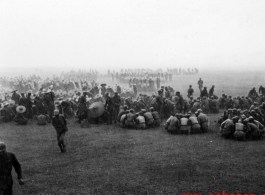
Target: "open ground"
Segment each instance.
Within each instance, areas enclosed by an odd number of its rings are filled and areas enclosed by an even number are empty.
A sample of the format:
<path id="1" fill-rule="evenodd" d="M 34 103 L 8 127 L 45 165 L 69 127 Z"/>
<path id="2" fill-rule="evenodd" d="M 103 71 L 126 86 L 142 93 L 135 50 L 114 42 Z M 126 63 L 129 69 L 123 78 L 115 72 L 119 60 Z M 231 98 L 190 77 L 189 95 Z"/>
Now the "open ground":
<path id="1" fill-rule="evenodd" d="M 207 134 L 189 135 L 170 135 L 162 127 L 146 130 L 132 130 L 122 129 L 115 125 L 92 125 L 86 129 L 81 129 L 74 119 L 69 120 L 69 130 L 67 134 L 67 151 L 64 155 L 60 153 L 56 140 L 56 134 L 51 124 L 44 126 L 38 126 L 35 120 L 30 121 L 27 126 L 18 126 L 13 122 L 0 125 L 0 140 L 6 142 L 8 151 L 14 152 L 22 165 L 26 185 L 20 187 L 15 179 L 14 186 L 14 194 L 94 194 L 168 194 L 199 193 L 203 194 L 220 193 L 224 190 L 227 193 L 248 193 L 261 194 L 265 193 L 264 149 L 265 150 L 264 140 L 256 141 L 234 141 L 221 138 L 216 120 L 221 114 L 209 115 L 211 131 Z M 188 85 L 192 84 L 195 90 L 195 96 L 198 95 L 197 81 L 200 76 L 208 88 L 214 83 L 217 95 L 224 93 L 231 95 L 246 95 L 252 87 L 258 87 L 264 83 L 264 73 L 260 72 L 219 73 L 208 72 L 195 76 L 176 76 L 170 85 L 176 90 L 180 91 L 185 98 Z M 100 79 L 100 81 L 109 83 L 110 79 Z M 14 180 L 16 176 L 13 170 Z"/>

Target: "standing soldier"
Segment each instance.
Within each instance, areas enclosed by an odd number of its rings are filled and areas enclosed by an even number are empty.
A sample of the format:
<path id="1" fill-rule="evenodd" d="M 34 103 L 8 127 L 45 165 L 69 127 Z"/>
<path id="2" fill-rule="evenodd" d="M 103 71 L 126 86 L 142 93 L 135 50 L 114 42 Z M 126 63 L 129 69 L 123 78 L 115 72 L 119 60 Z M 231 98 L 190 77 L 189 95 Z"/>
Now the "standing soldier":
<path id="1" fill-rule="evenodd" d="M 18 90 L 15 90 L 10 93 L 13 93 L 11 99 L 15 101 L 15 104 L 19 104 L 20 95 L 16 93 Z"/>
<path id="2" fill-rule="evenodd" d="M 65 118 L 62 114 L 59 114 L 59 110 L 57 109 L 55 110 L 54 111 L 54 115 L 52 119 L 52 124 L 56 130 L 57 136 L 58 145 L 62 153 L 64 153 L 66 150 L 66 146 L 64 140 L 65 135 L 68 130 L 67 126 L 67 122 Z"/>
<path id="3" fill-rule="evenodd" d="M 203 85 L 203 80 L 200 78 L 198 82 L 198 84 L 200 92 L 202 91 Z"/>
<path id="4" fill-rule="evenodd" d="M 106 92 L 105 97 L 105 110 L 107 111 L 108 115 L 108 119 L 107 124 L 112 124 L 113 112 L 113 104 L 111 99 L 108 92 L 107 94 Z"/>
<path id="5" fill-rule="evenodd" d="M 16 157 L 15 154 L 14 154 L 10 152 L 6 152 L 6 146 L 4 142 L 0 142 L 0 194 L 3 195 L 12 195 L 13 193 L 13 188 L 12 190 L 13 184 L 12 171 L 12 167 L 14 167 L 18 177 L 18 181 L 20 185 L 24 185 L 24 182 L 22 178 L 22 173 L 21 166 Z"/>
<path id="6" fill-rule="evenodd" d="M 190 86 L 189 84 L 189 88 L 187 92 L 188 92 L 187 98 L 188 97 L 189 99 L 192 95 L 193 96 L 194 91 L 191 84 Z"/>
<path id="7" fill-rule="evenodd" d="M 119 95 L 118 96 L 118 92 L 115 92 L 113 97 L 112 100 L 114 107 L 113 113 L 114 119 L 115 124 L 117 121 L 117 117 L 118 115 L 121 102 L 121 99 Z"/>
<path id="8" fill-rule="evenodd" d="M 160 85 L 161 81 L 159 77 L 157 77 L 156 81 L 157 89 L 160 89 Z"/>

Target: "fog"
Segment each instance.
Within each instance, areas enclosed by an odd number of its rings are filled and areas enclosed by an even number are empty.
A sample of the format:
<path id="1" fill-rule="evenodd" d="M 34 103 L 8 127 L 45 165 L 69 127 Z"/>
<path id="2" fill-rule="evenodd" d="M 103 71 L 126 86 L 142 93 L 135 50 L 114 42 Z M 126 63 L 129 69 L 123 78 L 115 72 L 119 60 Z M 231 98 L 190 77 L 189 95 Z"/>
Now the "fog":
<path id="1" fill-rule="evenodd" d="M 244 0 L 223 1 L 202 0 L 198 1 L 158 0 L 147 0 L 143 1 L 137 0 L 130 1 L 118 0 L 98 0 L 92 1 L 82 0 L 76 1 L 56 0 L 35 1 L 31 0 L 19 1 L 1 0 L 0 5 L 0 60 L 1 74 L 7 75 L 25 73 L 29 71 L 36 74 L 43 72 L 49 72 L 74 69 L 97 69 L 101 71 L 108 69 L 133 68 L 164 68 L 183 67 L 197 68 L 201 70 L 264 70 L 265 58 L 265 1 L 259 0 L 254 1 Z"/>

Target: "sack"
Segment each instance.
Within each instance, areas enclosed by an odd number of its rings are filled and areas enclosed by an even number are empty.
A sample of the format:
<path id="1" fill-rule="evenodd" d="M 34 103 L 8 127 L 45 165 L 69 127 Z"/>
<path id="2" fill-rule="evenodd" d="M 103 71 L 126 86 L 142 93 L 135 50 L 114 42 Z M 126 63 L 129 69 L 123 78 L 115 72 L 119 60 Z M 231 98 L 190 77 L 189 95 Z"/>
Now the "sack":
<path id="1" fill-rule="evenodd" d="M 38 123 L 36 124 L 41 125 L 46 125 L 46 120 L 47 122 L 46 116 L 42 115 L 40 115 L 37 117 Z"/>

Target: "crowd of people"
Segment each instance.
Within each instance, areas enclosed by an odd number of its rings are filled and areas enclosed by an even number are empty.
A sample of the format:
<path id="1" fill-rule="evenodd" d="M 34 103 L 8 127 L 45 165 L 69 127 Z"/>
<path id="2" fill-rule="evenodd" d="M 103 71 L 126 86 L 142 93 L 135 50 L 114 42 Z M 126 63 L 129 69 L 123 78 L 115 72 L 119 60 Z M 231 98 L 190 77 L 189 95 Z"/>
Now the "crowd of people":
<path id="1" fill-rule="evenodd" d="M 149 69 L 133 69 L 135 70 L 129 69 L 122 70 L 119 72 L 117 72 L 108 70 L 108 75 L 112 77 L 112 82 L 127 84 L 128 84 L 129 88 L 137 88 L 137 91 L 142 92 L 153 92 L 159 89 L 161 85 L 161 83 L 166 83 L 172 81 L 173 74 L 166 72 L 161 71 L 163 70 L 156 70 L 156 71 Z"/>
<path id="2" fill-rule="evenodd" d="M 199 72 L 200 71 L 196 68 L 189 68 L 185 69 L 179 68 L 169 68 L 171 69 L 167 69 L 167 72 L 171 73 L 175 75 L 197 75 Z"/>
<path id="3" fill-rule="evenodd" d="M 218 122 L 220 125 L 220 131 L 223 137 L 233 139 L 239 140 L 258 139 L 263 138 L 265 131 L 264 127 L 265 123 L 265 106 L 264 89 L 261 85 L 257 94 L 256 88 L 252 88 L 249 92 L 247 97 L 242 96 L 238 96 L 233 98 L 231 96 L 227 97 L 224 93 L 220 99 L 222 106 L 225 110 L 221 117 L 219 118 Z"/>
<path id="4" fill-rule="evenodd" d="M 246 96 L 241 96 L 234 97 L 223 94 L 219 99 L 214 93 L 215 85 L 212 85 L 208 92 L 207 87 L 203 86 L 203 80 L 200 78 L 198 82 L 198 89 L 200 93 L 199 97 L 193 98 L 194 92 L 192 85 L 187 86 L 187 94 L 183 95 L 169 86 L 156 86 L 157 92 L 150 95 L 143 93 L 138 94 L 138 90 L 133 83 L 131 89 L 123 89 L 120 85 L 111 86 L 104 83 L 100 84 L 93 80 L 89 80 L 84 73 L 68 73 L 49 79 L 42 80 L 38 77 L 34 76 L 27 78 L 20 77 L 15 79 L 0 78 L 0 82 L 2 91 L 0 98 L 0 123 L 13 121 L 20 125 L 27 125 L 29 120 L 34 121 L 39 125 L 46 125 L 50 122 L 56 131 L 58 147 L 62 153 L 66 152 L 66 145 L 64 138 L 68 130 L 68 119 L 75 117 L 81 127 L 89 127 L 89 123 L 105 123 L 109 125 L 116 123 L 120 128 L 137 129 L 142 130 L 161 126 L 164 119 L 163 127 L 169 134 L 188 134 L 205 133 L 210 130 L 207 113 L 218 113 L 220 108 L 225 110 L 218 122 L 220 126 L 220 132 L 222 136 L 229 139 L 244 140 L 252 140 L 261 139 L 265 132 L 265 101 L 264 97 L 265 93 L 265 88 L 260 85 L 258 93 L 253 87 Z M 21 168 L 14 155 L 10 154 L 5 151 L 5 144 L 0 142 L 0 158 L 9 154 L 10 159 L 13 158 L 15 168 L 21 185 L 24 184 L 21 173 Z M 92 105 L 102 105 L 102 113 L 98 115 L 93 115 L 93 110 L 90 109 Z M 27 88 L 20 84 L 26 82 L 33 82 L 33 85 Z M 10 186 L 4 191 L 13 190 Z M 1 163 L 3 167 L 8 165 Z M 5 172 L 10 175 L 11 171 Z M 11 88 L 15 89 L 10 91 Z"/>
<path id="5" fill-rule="evenodd" d="M 200 91 L 200 96 L 193 98 L 194 89 L 190 84 L 187 88 L 187 99 L 178 91 L 169 86 L 160 86 L 159 90 L 151 95 L 140 93 L 138 95 L 137 87 L 132 90 L 123 89 L 118 85 L 112 86 L 108 86 L 104 82 L 100 85 L 93 80 L 89 82 L 84 78 L 80 78 L 83 84 L 79 85 L 74 83 L 72 88 L 54 84 L 55 79 L 47 79 L 41 84 L 34 94 L 32 90 L 19 93 L 17 89 L 13 90 L 9 93 L 6 92 L 0 96 L 0 122 L 6 122 L 15 121 L 17 124 L 26 125 L 29 120 L 36 119 L 37 125 L 45 125 L 48 123 L 52 123 L 55 129 L 59 129 L 57 134 L 58 144 L 62 152 L 66 150 L 63 138 L 67 129 L 67 118 L 76 117 L 81 126 L 87 123 L 104 123 L 109 124 L 118 123 L 120 127 L 127 128 L 145 129 L 159 126 L 164 119 L 166 119 L 165 128 L 169 133 L 200 133 L 207 132 L 209 128 L 206 114 L 211 113 L 218 113 L 220 108 L 226 110 L 219 121 L 222 129 L 221 133 L 226 137 L 234 137 L 234 133 L 238 131 L 237 127 L 241 126 L 237 124 L 241 121 L 244 127 L 244 131 L 249 138 L 248 133 L 254 131 L 253 138 L 256 138 L 257 130 L 261 138 L 263 134 L 265 110 L 264 88 L 260 85 L 259 94 L 254 88 L 250 90 L 247 96 L 235 97 L 228 96 L 224 94 L 219 98 L 214 94 L 215 86 L 213 85 L 208 92 L 207 87 L 203 86 L 203 82 L 201 77 L 198 82 L 198 87 Z M 94 102 L 99 102 L 104 105 L 104 109 L 101 115 L 96 117 L 91 117 L 89 108 Z M 228 125 L 231 131 L 231 129 L 234 123 L 234 131 L 228 132 Z M 71 74 L 67 74 L 63 79 L 71 76 Z M 63 121 L 63 124 L 58 125 L 58 121 Z M 74 80 L 68 79 L 71 83 Z M 63 129 L 60 134 L 59 130 Z"/>

